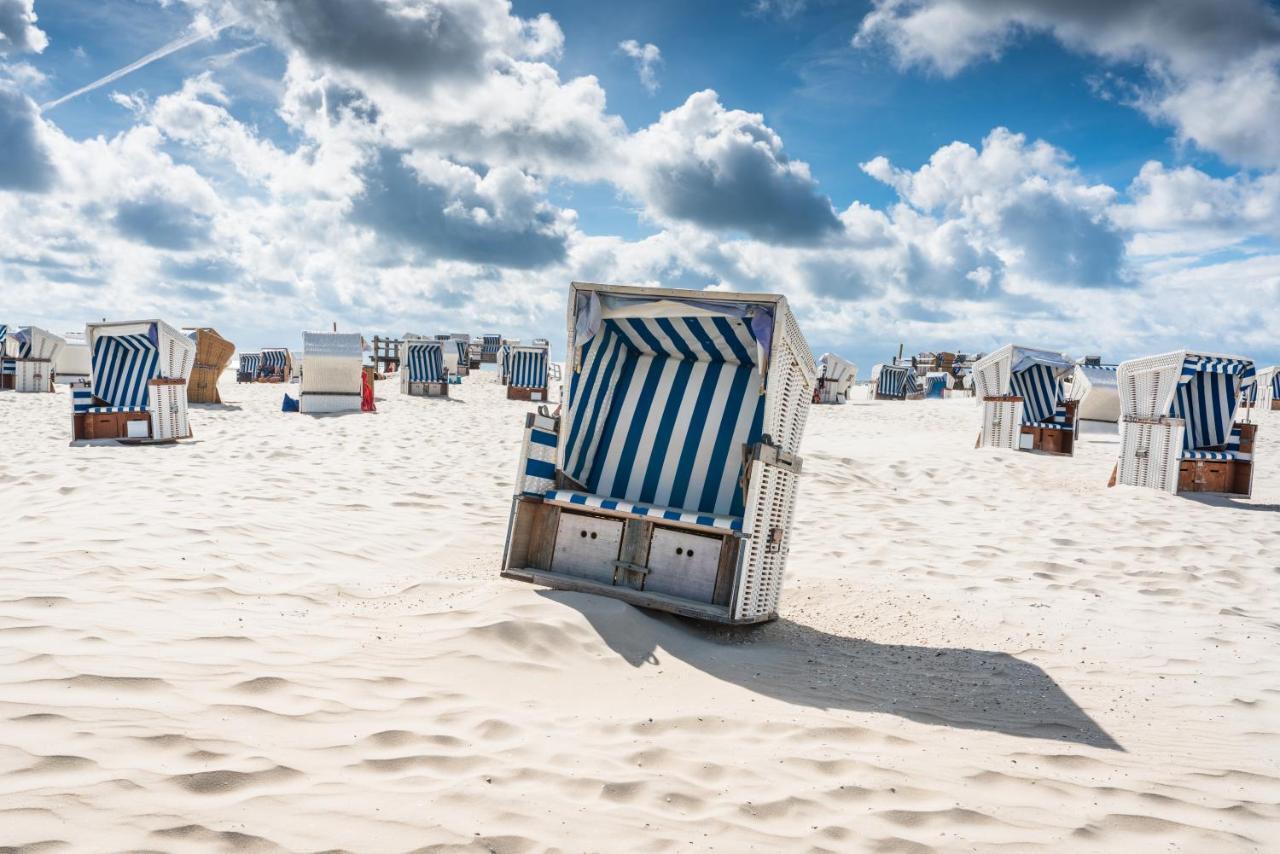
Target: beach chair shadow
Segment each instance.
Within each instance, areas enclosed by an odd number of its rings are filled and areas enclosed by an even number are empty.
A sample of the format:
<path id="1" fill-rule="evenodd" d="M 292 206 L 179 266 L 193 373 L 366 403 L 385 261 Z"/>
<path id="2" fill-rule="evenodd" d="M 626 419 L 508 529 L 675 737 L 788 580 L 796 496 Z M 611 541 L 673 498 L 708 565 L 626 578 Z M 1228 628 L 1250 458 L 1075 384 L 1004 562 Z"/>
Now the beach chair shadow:
<path id="1" fill-rule="evenodd" d="M 1062 741 L 1110 750 L 1124 749 L 1041 668 L 1007 653 L 975 649 L 882 644 L 825 632 L 785 619 L 750 627 L 725 627 L 695 622 L 672 615 L 646 611 L 600 597 L 560 591 L 538 591 L 544 596 L 580 611 L 610 648 L 634 667 L 661 664 L 665 653 L 722 680 L 788 703 L 812 707 L 896 715 L 919 723 Z"/>

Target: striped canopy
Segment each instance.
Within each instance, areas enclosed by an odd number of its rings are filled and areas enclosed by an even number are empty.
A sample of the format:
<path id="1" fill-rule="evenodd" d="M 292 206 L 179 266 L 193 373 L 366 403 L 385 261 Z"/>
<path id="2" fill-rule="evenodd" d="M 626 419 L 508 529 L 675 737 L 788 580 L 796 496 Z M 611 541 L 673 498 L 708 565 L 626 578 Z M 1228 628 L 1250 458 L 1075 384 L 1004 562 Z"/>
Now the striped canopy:
<path id="1" fill-rule="evenodd" d="M 756 363 L 756 339 L 748 318 L 694 312 L 687 315 L 668 314 L 661 317 L 608 317 L 577 349 L 565 407 L 564 472 L 592 493 L 606 497 L 701 512 L 742 516 L 744 503 L 738 481 L 742 468 L 742 446 L 760 441 L 764 410 L 761 375 Z"/>
<path id="2" fill-rule="evenodd" d="M 406 361 L 409 382 L 443 382 L 445 378 L 441 344 L 436 341 L 415 341 L 406 342 Z"/>
<path id="3" fill-rule="evenodd" d="M 1189 451 L 1226 445 L 1234 421 L 1235 411 L 1243 392 L 1256 383 L 1254 364 L 1249 360 L 1188 354 L 1184 359 L 1176 390 L 1171 400 L 1168 415 L 1185 420 L 1184 450 Z"/>
<path id="4" fill-rule="evenodd" d="M 461 340 L 456 340 L 455 342 L 458 355 L 459 364 L 466 366 L 469 361 L 469 342 Z"/>
<path id="5" fill-rule="evenodd" d="M 112 406 L 148 407 L 149 401 L 148 381 L 158 375 L 159 359 L 157 344 L 150 335 L 138 334 L 113 335 L 103 334 L 95 337 L 91 361 L 93 395 Z"/>
<path id="6" fill-rule="evenodd" d="M 502 341 L 501 336 L 497 334 L 485 334 L 482 339 L 482 353 L 497 353 Z"/>
<path id="7" fill-rule="evenodd" d="M 1271 379 L 1271 387 L 1273 400 L 1280 400 L 1280 369 L 1273 372 Z"/>
<path id="8" fill-rule="evenodd" d="M 914 369 L 909 366 L 885 364 L 881 366 L 877 382 L 876 393 L 892 397 L 903 397 L 919 390 L 919 386 Z"/>
<path id="9" fill-rule="evenodd" d="M 21 328 L 14 333 L 13 337 L 16 343 L 16 349 L 15 354 L 17 358 L 22 359 L 30 358 L 32 349 L 32 345 L 30 333 L 26 330 Z"/>
<path id="10" fill-rule="evenodd" d="M 1011 393 L 1023 398 L 1023 423 L 1041 423 L 1050 419 L 1063 399 L 1063 393 L 1061 379 L 1055 366 L 1038 362 L 1032 362 L 1019 370 L 1014 370 L 1011 375 Z"/>
<path id="11" fill-rule="evenodd" d="M 261 355 L 257 353 L 241 353 L 239 359 L 239 373 L 257 375 L 259 368 L 261 359 Z"/>
<path id="12" fill-rule="evenodd" d="M 510 351 L 510 385 L 517 388 L 542 389 L 547 387 L 548 361 L 548 352 L 545 348 L 517 347 Z"/>
<path id="13" fill-rule="evenodd" d="M 289 354 L 286 348 L 270 348 L 262 350 L 261 355 L 261 364 L 263 368 L 269 369 L 284 368 L 289 360 Z"/>

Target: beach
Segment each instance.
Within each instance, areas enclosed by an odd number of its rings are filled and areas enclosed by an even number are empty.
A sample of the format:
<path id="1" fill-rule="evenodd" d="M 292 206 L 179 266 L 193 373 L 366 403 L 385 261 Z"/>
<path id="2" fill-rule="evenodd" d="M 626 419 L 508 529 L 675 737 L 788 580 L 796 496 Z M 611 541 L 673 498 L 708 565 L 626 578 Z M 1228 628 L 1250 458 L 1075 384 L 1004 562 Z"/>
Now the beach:
<path id="1" fill-rule="evenodd" d="M 1118 450 L 1114 432 L 1086 425 L 1073 458 L 974 449 L 978 415 L 972 399 L 812 406 L 803 444 L 804 471 L 778 621 L 748 629 L 711 628 L 584 594 L 551 591 L 498 577 L 525 411 L 488 371 L 471 374 L 444 399 L 407 398 L 393 379 L 377 383 L 378 413 L 315 417 L 280 412 L 283 386 L 220 383 L 223 406 L 191 405 L 192 440 L 166 446 L 72 446 L 69 394 L 0 394 L 0 513 L 7 536 L 0 561 L 0 851 L 481 851 L 1262 852 L 1280 849 L 1280 412 L 1260 412 L 1253 497 L 1246 500 L 1105 487 Z"/>

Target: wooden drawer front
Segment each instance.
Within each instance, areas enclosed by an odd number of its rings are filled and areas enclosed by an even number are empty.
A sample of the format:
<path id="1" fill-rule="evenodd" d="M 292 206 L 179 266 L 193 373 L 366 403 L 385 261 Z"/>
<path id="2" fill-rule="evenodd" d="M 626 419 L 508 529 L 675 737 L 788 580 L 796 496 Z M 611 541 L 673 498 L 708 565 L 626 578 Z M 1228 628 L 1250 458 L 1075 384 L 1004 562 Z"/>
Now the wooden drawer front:
<path id="1" fill-rule="evenodd" d="M 701 535 L 655 526 L 649 550 L 648 569 L 644 584 L 644 591 L 662 593 L 709 604 L 713 600 L 722 544 L 722 538 Z"/>
<path id="2" fill-rule="evenodd" d="M 562 511 L 559 522 L 550 570 L 611 584 L 614 578 L 615 562 L 618 561 L 623 532 L 623 521 Z"/>
<path id="3" fill-rule="evenodd" d="M 1228 462 L 1204 461 L 1185 461 L 1180 465 L 1179 480 L 1179 490 L 1189 492 L 1203 492 L 1222 493 L 1228 491 L 1232 478 L 1232 464 Z"/>

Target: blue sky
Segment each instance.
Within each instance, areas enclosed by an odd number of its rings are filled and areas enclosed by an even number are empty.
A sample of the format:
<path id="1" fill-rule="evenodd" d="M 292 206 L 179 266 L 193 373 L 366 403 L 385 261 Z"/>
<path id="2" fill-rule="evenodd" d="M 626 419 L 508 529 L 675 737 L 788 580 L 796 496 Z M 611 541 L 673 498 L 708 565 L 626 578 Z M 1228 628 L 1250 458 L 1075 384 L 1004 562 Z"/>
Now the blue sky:
<path id="1" fill-rule="evenodd" d="M 610 4 L 521 0 L 170 0 L 0 0 L 0 142 L 17 155 L 0 172 L 0 262 L 11 321 L 74 329 L 91 316 L 153 316 L 216 326 L 246 348 L 299 342 L 301 329 L 338 324 L 370 334 L 471 329 L 562 340 L 564 288 L 572 278 L 782 292 L 793 302 L 816 352 L 835 349 L 866 367 L 897 349 L 988 349 L 1010 340 L 1117 359 L 1187 345 L 1280 360 L 1280 343 L 1249 319 L 1251 309 L 1280 302 L 1280 141 L 1280 15 L 1265 0 L 1224 0 L 1209 14 L 1193 0 L 1127 0 L 1076 7 L 1047 0 L 900 0 Z M 45 105 L 178 40 L 226 23 L 225 29 L 56 106 Z M 1195 302 L 1242 306 L 1206 320 Z"/>

